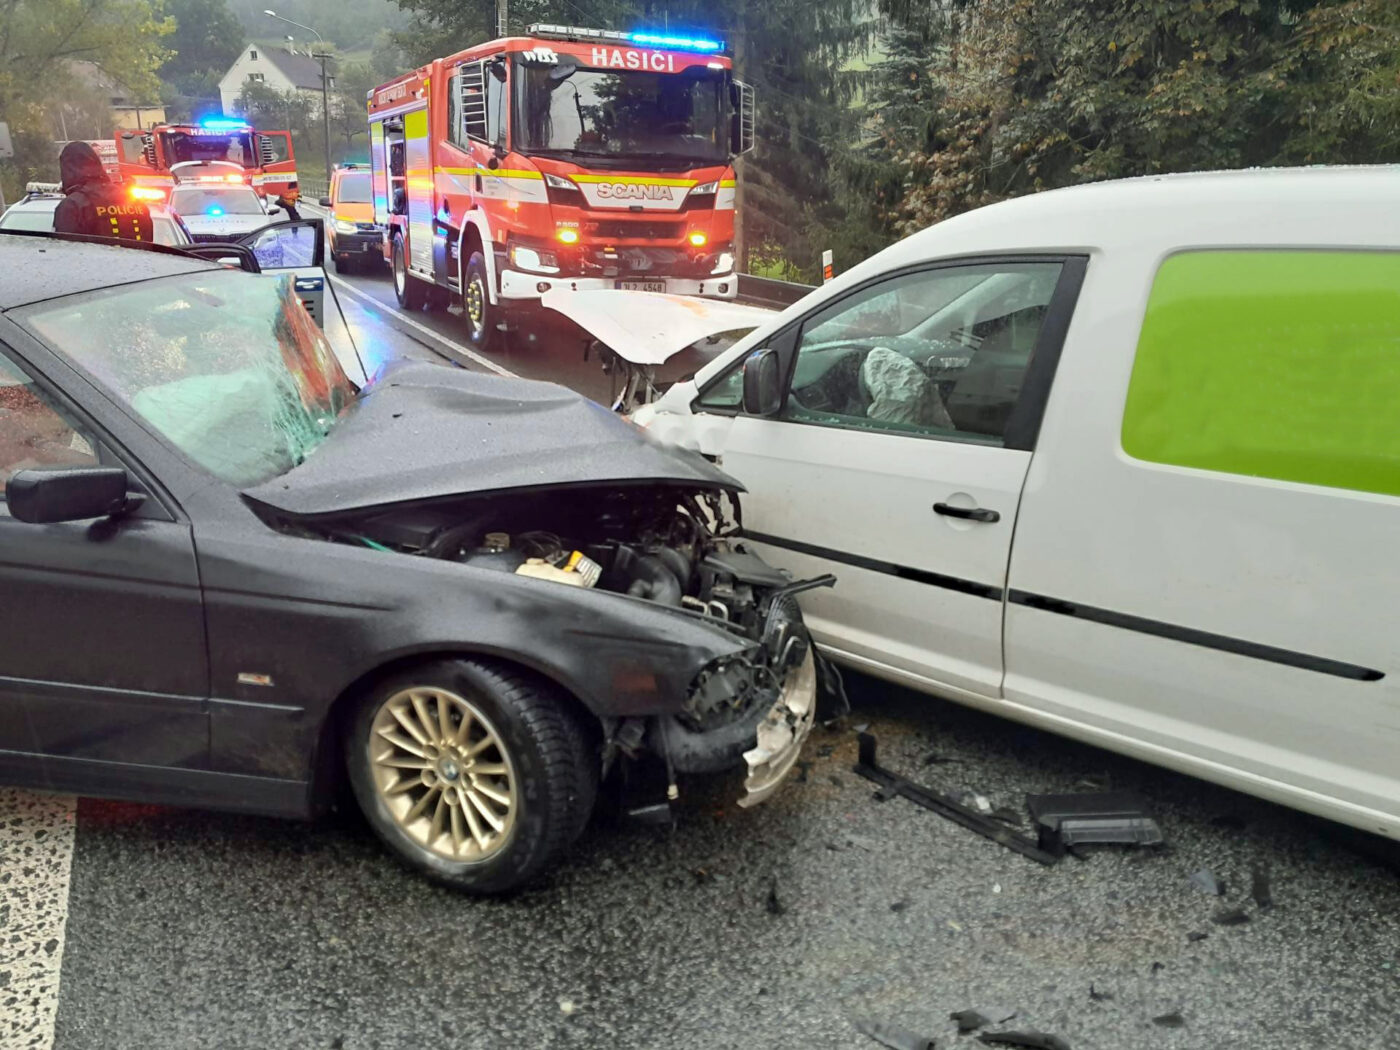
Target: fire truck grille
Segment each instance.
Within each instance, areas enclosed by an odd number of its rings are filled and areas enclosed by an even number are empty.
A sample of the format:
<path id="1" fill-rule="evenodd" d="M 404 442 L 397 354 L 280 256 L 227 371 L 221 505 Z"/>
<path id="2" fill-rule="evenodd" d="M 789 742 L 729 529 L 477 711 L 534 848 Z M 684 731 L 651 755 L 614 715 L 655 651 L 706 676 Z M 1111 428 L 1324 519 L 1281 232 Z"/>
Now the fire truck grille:
<path id="1" fill-rule="evenodd" d="M 678 222 L 612 220 L 597 220 L 587 224 L 586 231 L 590 236 L 620 240 L 631 239 L 642 239 L 655 241 L 680 240 L 685 224 Z"/>

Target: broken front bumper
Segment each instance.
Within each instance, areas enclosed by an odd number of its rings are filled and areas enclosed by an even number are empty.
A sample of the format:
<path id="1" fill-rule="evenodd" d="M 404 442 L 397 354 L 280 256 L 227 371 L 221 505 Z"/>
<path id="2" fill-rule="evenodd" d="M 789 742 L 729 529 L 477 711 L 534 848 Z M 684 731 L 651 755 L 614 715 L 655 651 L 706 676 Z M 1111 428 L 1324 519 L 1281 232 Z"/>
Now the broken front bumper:
<path id="1" fill-rule="evenodd" d="M 745 783 L 745 793 L 738 803 L 742 807 L 749 807 L 766 800 L 789 774 L 797 761 L 802 747 L 814 724 L 816 705 L 816 676 L 814 651 L 810 648 L 801 664 L 789 671 L 779 698 L 757 728 L 756 745 L 742 755 L 749 771 Z"/>

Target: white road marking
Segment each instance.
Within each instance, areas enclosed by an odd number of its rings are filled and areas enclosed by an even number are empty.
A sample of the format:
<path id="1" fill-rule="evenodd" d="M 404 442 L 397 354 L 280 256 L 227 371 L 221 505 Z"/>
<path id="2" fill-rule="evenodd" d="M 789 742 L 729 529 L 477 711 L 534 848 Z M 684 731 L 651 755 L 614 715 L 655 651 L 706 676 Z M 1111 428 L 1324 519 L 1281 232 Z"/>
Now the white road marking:
<path id="1" fill-rule="evenodd" d="M 486 369 L 502 376 L 519 378 L 518 374 L 509 370 L 450 338 L 420 323 L 398 310 L 360 290 L 341 278 L 328 274 L 329 278 L 340 288 L 380 310 L 391 311 L 392 320 L 388 323 L 402 323 L 452 348 L 455 352 Z"/>
<path id="2" fill-rule="evenodd" d="M 54 1040 L 74 838 L 76 803 L 74 796 L 47 795 L 12 789 L 0 789 L 0 1050 L 49 1050 Z"/>

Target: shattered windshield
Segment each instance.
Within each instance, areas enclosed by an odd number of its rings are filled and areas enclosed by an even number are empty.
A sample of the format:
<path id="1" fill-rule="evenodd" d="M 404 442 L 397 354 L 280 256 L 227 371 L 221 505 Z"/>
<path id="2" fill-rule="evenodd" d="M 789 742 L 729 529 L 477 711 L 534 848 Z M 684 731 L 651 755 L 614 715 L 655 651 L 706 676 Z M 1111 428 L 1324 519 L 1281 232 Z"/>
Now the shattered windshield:
<path id="1" fill-rule="evenodd" d="M 555 67 L 521 67 L 524 94 L 521 150 L 625 157 L 638 154 L 670 156 L 703 163 L 725 163 L 728 158 L 724 71 L 696 67 L 681 73 L 622 72 L 577 68 L 563 76 Z"/>
<path id="2" fill-rule="evenodd" d="M 194 462 L 226 482 L 240 486 L 256 484 L 286 472 L 310 455 L 324 440 L 356 393 L 325 337 L 296 296 L 293 275 L 255 276 L 221 269 L 137 284 L 44 304 L 27 312 L 21 322 L 101 384 Z"/>

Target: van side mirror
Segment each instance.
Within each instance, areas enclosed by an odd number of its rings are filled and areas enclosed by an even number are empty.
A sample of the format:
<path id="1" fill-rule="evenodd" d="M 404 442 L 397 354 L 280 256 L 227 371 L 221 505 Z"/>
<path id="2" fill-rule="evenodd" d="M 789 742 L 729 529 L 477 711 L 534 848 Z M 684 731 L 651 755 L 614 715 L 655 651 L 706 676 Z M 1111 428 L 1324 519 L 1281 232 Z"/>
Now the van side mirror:
<path id="1" fill-rule="evenodd" d="M 4 494 L 11 517 L 21 521 L 40 524 L 88 520 L 122 513 L 135 508 L 145 497 L 129 494 L 127 472 L 120 467 L 29 469 L 18 471 L 7 480 Z"/>
<path id="2" fill-rule="evenodd" d="M 326 208 L 330 208 L 332 204 L 330 197 L 326 196 L 320 197 L 318 202 L 320 207 Z"/>
<path id="3" fill-rule="evenodd" d="M 778 353 L 771 349 L 757 349 L 746 358 L 743 368 L 743 409 L 746 414 L 761 417 L 773 416 L 781 407 L 782 391 Z"/>

